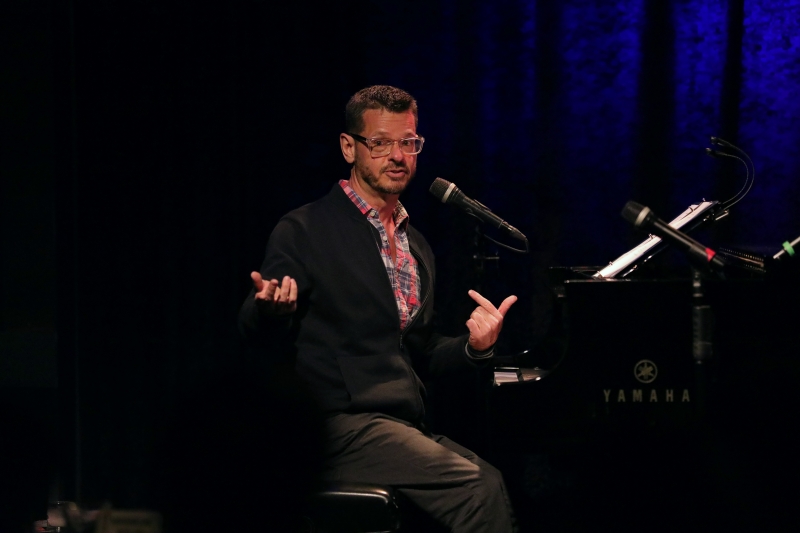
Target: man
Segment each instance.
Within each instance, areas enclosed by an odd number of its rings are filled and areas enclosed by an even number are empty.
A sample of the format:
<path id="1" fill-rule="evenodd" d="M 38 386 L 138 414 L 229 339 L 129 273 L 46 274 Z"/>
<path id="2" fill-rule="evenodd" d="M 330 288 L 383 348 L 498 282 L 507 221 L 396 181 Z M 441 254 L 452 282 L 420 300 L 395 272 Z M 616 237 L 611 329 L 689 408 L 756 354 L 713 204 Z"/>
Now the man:
<path id="1" fill-rule="evenodd" d="M 491 357 L 505 314 L 517 298 L 509 295 L 497 308 L 475 291 L 468 292 L 478 305 L 467 322 L 468 334 L 453 339 L 433 332 L 434 257 L 428 243 L 412 226 L 398 198 L 413 177 L 424 139 L 417 135 L 417 104 L 407 92 L 388 86 L 372 86 L 356 93 L 346 105 L 346 132 L 339 136 L 344 159 L 352 165 L 349 178 L 334 185 L 328 196 L 285 215 L 271 234 L 261 271 L 251 273 L 254 288 L 242 307 L 240 322 L 245 335 L 283 348 L 293 356 L 295 370 L 325 413 L 326 478 L 392 485 L 453 532 L 499 532 L 512 531 L 512 514 L 500 472 L 468 450 L 442 436 L 432 435 L 423 426 L 425 389 L 414 367 L 433 377 L 469 369 Z"/>

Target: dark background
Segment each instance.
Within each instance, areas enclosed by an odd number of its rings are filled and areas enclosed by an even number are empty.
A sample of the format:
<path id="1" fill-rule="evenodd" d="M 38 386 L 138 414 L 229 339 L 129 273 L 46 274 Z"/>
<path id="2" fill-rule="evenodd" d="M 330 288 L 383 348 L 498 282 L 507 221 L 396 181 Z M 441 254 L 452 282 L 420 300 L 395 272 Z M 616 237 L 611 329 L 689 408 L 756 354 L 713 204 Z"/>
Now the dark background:
<path id="1" fill-rule="evenodd" d="M 337 146 L 345 104 L 352 93 L 370 84 L 392 84 L 411 92 L 420 104 L 419 133 L 427 138 L 416 179 L 402 200 L 437 254 L 440 284 L 437 295 L 445 332 L 459 333 L 472 305 L 465 290 L 477 286 L 496 302 L 512 292 L 521 296 L 505 323 L 502 353 L 536 349 L 551 324 L 545 273 L 550 266 L 606 264 L 643 238 L 618 215 L 627 200 L 637 200 L 668 220 L 701 199 L 726 200 L 744 184 L 744 170 L 704 156 L 710 134 L 722 137 L 750 153 L 758 173 L 753 189 L 725 221 L 702 236 L 710 243 L 774 253 L 800 231 L 797 209 L 800 93 L 800 5 L 797 1 L 600 1 L 394 2 L 279 3 L 238 0 L 226 3 L 17 1 L 2 8 L 0 96 L 0 386 L 9 419 L 5 435 L 30 461 L 7 460 L 21 490 L 9 489 L 39 519 L 48 496 L 128 507 L 146 505 L 156 475 L 152 461 L 159 425 L 194 388 L 235 370 L 246 359 L 236 331 L 236 312 L 249 287 L 248 273 L 258 267 L 270 231 L 281 214 L 321 196 L 348 171 Z M 531 254 L 523 257 L 501 250 L 499 264 L 478 272 L 472 255 L 497 249 L 476 244 L 473 223 L 451 207 L 438 204 L 426 191 L 435 177 L 444 177 L 491 208 L 530 237 Z M 667 253 L 662 261 L 684 268 L 682 256 Z"/>

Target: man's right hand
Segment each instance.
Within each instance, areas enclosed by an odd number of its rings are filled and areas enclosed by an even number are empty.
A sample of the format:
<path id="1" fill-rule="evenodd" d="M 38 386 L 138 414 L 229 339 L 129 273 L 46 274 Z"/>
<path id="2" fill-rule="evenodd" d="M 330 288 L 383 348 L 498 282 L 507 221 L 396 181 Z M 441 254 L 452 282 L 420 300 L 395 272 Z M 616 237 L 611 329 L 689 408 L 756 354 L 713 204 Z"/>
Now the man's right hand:
<path id="1" fill-rule="evenodd" d="M 273 315 L 283 315 L 295 312 L 297 308 L 297 297 L 298 291 L 296 281 L 288 276 L 284 276 L 282 283 L 275 279 L 269 281 L 263 280 L 259 272 L 252 272 L 251 277 L 256 291 L 255 298 L 256 302 L 261 310 Z"/>

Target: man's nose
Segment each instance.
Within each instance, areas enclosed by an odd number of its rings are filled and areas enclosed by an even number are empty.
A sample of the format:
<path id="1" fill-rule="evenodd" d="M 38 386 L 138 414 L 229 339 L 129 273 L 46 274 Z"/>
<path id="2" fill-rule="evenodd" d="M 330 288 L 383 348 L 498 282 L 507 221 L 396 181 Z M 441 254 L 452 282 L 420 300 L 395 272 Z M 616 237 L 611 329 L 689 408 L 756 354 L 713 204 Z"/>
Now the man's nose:
<path id="1" fill-rule="evenodd" d="M 399 142 L 393 142 L 390 153 L 389 158 L 394 161 L 402 161 L 405 156 L 404 152 L 400 149 Z"/>

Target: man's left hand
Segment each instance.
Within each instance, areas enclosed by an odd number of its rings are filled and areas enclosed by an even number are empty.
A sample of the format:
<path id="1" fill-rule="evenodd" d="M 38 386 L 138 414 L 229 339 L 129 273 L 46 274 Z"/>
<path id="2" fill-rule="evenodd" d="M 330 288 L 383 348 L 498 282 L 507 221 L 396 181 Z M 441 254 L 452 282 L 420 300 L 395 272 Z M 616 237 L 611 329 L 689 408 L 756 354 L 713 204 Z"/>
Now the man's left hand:
<path id="1" fill-rule="evenodd" d="M 470 333 L 468 342 L 471 348 L 477 351 L 486 351 L 495 344 L 502 328 L 504 317 L 511 306 L 517 301 L 517 297 L 513 295 L 506 298 L 497 308 L 488 300 L 474 290 L 470 290 L 467 294 L 480 305 L 474 310 L 466 324 Z"/>

